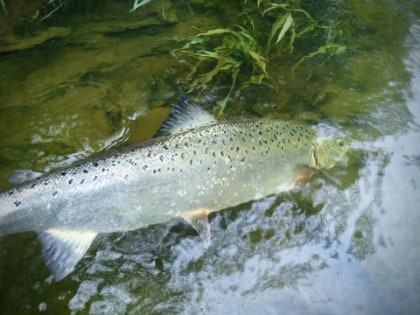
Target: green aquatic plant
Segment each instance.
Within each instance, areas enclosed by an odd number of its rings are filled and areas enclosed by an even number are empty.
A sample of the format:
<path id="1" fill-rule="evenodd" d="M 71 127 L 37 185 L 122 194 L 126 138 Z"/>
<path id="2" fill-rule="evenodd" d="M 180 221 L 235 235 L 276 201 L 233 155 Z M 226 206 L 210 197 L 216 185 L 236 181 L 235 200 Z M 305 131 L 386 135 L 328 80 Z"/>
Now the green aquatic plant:
<path id="1" fill-rule="evenodd" d="M 5 0 L 0 0 L 0 4 L 2 8 L 4 13 L 7 14 L 7 12 Z"/>
<path id="2" fill-rule="evenodd" d="M 70 0 L 48 0 L 46 4 L 47 6 L 51 6 L 52 8 L 46 15 L 41 18 L 41 22 L 42 21 L 49 18 L 50 17 L 59 10 L 62 9 L 64 9 L 68 4 Z"/>
<path id="3" fill-rule="evenodd" d="M 317 23 L 306 10 L 303 9 L 294 2 L 294 5 L 287 3 L 268 3 L 266 8 L 262 13 L 262 17 L 274 13 L 276 18 L 274 23 L 272 23 L 270 34 L 266 46 L 266 53 L 276 45 L 278 45 L 285 40 L 287 31 L 291 34 L 289 38 L 289 46 L 290 50 L 293 50 L 293 46 L 295 39 L 300 37 L 314 29 Z M 262 2 L 258 1 L 258 7 Z M 276 10 L 279 13 L 275 13 Z"/>
<path id="4" fill-rule="evenodd" d="M 231 81 L 229 90 L 221 105 L 220 114 L 223 113 L 228 100 L 237 83 L 239 73 L 245 69 L 249 74 L 243 84 L 243 86 L 253 83 L 260 84 L 263 79 L 268 77 L 266 69 L 266 63 L 265 59 L 261 53 L 261 48 L 256 40 L 247 30 L 240 26 L 236 26 L 237 30 L 220 28 L 201 33 L 193 37 L 177 37 L 176 40 L 183 41 L 187 41 L 184 46 L 173 51 L 174 56 L 184 55 L 198 60 L 192 67 L 187 79 L 191 81 L 189 92 L 199 87 L 203 91 L 212 80 L 223 74 L 230 76 Z M 201 72 L 202 68 L 211 69 L 208 71 Z"/>
<path id="5" fill-rule="evenodd" d="M 297 67 L 299 67 L 306 59 L 314 57 L 318 55 L 323 55 L 327 56 L 327 59 L 332 58 L 330 57 L 341 55 L 347 52 L 348 48 L 344 45 L 334 44 L 328 44 L 328 43 L 320 47 L 315 51 L 310 53 L 309 54 L 302 57 L 292 68 L 292 70 L 293 74 Z"/>
<path id="6" fill-rule="evenodd" d="M 133 4 L 133 8 L 129 11 L 132 12 L 145 5 L 151 2 L 153 0 L 135 0 Z"/>
<path id="7" fill-rule="evenodd" d="M 306 60 L 321 55 L 325 55 L 329 58 L 346 52 L 346 47 L 342 44 L 337 44 L 333 37 L 335 27 L 340 24 L 337 19 L 341 18 L 329 14 L 314 16 L 297 0 L 270 1 L 254 0 L 255 1 L 242 1 L 238 12 L 232 12 L 225 17 L 233 22 L 234 28 L 218 28 L 199 33 L 195 36 L 183 37 L 175 37 L 177 41 L 183 42 L 183 46 L 173 51 L 176 57 L 184 56 L 193 59 L 187 80 L 189 88 L 187 93 L 197 89 L 202 93 L 210 83 L 220 82 L 229 80 L 230 87 L 221 105 L 219 114 L 223 113 L 229 98 L 235 89 L 241 90 L 252 84 L 262 84 L 264 80 L 272 78 L 268 70 L 271 63 L 285 62 L 294 64 L 291 68 L 292 72 Z M 295 52 L 295 45 L 298 40 L 301 47 L 303 42 L 314 47 L 311 52 Z M 335 0 L 326 0 L 326 4 L 338 2 Z"/>

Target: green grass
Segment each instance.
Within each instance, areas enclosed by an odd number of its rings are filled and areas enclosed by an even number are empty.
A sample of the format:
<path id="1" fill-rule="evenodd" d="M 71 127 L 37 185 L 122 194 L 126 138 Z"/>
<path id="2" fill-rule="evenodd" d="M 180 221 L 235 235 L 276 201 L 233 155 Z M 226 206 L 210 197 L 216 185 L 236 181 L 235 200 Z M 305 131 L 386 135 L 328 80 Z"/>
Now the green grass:
<path id="1" fill-rule="evenodd" d="M 214 29 L 197 35 L 193 37 L 183 37 L 174 39 L 182 42 L 186 41 L 183 47 L 173 51 L 174 55 L 178 57 L 182 55 L 194 58 L 196 62 L 192 67 L 187 79 L 191 82 L 188 93 L 198 88 L 202 91 L 206 89 L 208 84 L 213 82 L 218 76 L 224 74 L 230 78 L 230 86 L 229 91 L 222 103 L 219 114 L 222 114 L 226 106 L 228 100 L 237 83 L 239 72 L 247 73 L 247 78 L 242 84 L 242 88 L 250 84 L 260 84 L 264 79 L 268 77 L 266 69 L 266 59 L 261 53 L 261 47 L 253 36 L 244 28 L 238 25 L 235 30 L 231 29 Z M 203 68 L 211 70 L 202 72 Z"/>
<path id="2" fill-rule="evenodd" d="M 232 94 L 235 90 L 240 91 L 252 84 L 261 84 L 266 80 L 271 80 L 270 65 L 281 62 L 288 63 L 292 62 L 291 75 L 307 60 L 316 57 L 325 56 L 327 60 L 335 56 L 339 56 L 347 52 L 346 45 L 336 42 L 339 26 L 343 24 L 342 15 L 334 13 L 321 15 L 317 12 L 313 12 L 319 17 L 316 18 L 302 6 L 300 1 L 293 0 L 273 1 L 254 0 L 241 2 L 240 10 L 227 15 L 226 20 L 230 18 L 235 26 L 231 28 L 218 28 L 201 32 L 195 36 L 183 37 L 176 37 L 175 40 L 184 43 L 182 47 L 172 51 L 177 58 L 187 58 L 192 61 L 187 81 L 188 89 L 187 93 L 198 90 L 201 95 L 211 85 L 227 83 L 230 87 L 220 107 L 219 115 L 223 113 Z M 296 42 L 301 46 L 312 46 L 312 52 L 303 52 L 295 50 Z M 325 0 L 326 5 L 333 4 L 338 5 L 336 0 Z"/>

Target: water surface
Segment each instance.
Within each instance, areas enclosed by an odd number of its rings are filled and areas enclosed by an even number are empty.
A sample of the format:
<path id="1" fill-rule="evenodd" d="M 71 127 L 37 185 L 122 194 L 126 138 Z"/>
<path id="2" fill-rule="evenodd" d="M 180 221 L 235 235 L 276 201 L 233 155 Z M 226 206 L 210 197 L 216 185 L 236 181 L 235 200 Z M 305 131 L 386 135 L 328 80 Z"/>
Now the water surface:
<path id="1" fill-rule="evenodd" d="M 325 176 L 321 175 L 295 190 L 211 214 L 212 245 L 206 249 L 195 231 L 179 219 L 136 231 L 99 236 L 72 274 L 58 283 L 54 283 L 42 259 L 40 245 L 35 234 L 30 232 L 2 237 L 0 241 L 0 306 L 5 314 L 169 314 L 418 314 L 420 285 L 420 235 L 418 231 L 420 227 L 420 22 L 415 2 L 376 1 L 368 4 L 354 0 L 348 4 L 357 17 L 356 30 L 349 39 L 352 53 L 332 60 L 314 68 L 310 78 L 300 71 L 294 78 L 279 73 L 275 80 L 283 91 L 280 96 L 293 95 L 293 100 L 279 99 L 280 107 L 266 91 L 266 85 L 234 96 L 226 114 L 227 119 L 262 116 L 304 120 L 332 125 L 353 139 L 352 148 L 344 161 Z M 28 49 L 0 55 L 0 188 L 9 188 L 7 177 L 16 169 L 52 170 L 121 146 L 150 138 L 183 90 L 188 67 L 170 54 L 177 44 L 163 39 L 177 35 L 194 33 L 190 26 L 209 27 L 222 23 L 213 11 L 190 14 L 186 8 L 171 7 L 179 16 L 177 23 L 159 23 L 153 20 L 143 27 L 132 30 L 109 21 L 85 25 L 73 21 L 71 35 Z M 222 94 L 211 92 L 206 97 L 214 102 L 203 104 L 211 110 L 224 99 Z"/>

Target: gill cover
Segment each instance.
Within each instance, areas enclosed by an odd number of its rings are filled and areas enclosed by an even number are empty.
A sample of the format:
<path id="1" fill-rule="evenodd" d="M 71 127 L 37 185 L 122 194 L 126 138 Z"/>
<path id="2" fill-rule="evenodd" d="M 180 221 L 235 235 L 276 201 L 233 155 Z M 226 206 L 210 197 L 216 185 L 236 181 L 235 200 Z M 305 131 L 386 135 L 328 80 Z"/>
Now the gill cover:
<path id="1" fill-rule="evenodd" d="M 312 150 L 310 166 L 319 169 L 326 170 L 331 168 L 335 166 L 338 161 L 342 160 L 345 155 L 349 149 L 349 139 L 345 138 L 335 137 L 331 137 L 316 141 L 312 146 Z"/>

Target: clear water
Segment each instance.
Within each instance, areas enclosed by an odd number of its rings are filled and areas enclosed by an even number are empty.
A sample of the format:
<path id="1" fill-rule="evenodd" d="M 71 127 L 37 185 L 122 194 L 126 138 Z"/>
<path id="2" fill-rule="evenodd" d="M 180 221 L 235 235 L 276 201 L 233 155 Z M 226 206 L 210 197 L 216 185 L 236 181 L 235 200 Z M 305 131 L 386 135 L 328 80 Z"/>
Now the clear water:
<path id="1" fill-rule="evenodd" d="M 302 91 L 300 98 L 284 106 L 273 105 L 271 96 L 264 97 L 265 87 L 257 88 L 247 95 L 235 96 L 232 104 L 244 103 L 243 108 L 228 107 L 226 118 L 250 117 L 262 112 L 268 116 L 314 120 L 334 125 L 353 139 L 352 148 L 345 161 L 326 176 L 321 176 L 291 192 L 265 198 L 211 215 L 212 245 L 206 249 L 193 229 L 178 220 L 127 233 L 100 235 L 72 274 L 58 283 L 53 281 L 42 259 L 40 245 L 34 232 L 5 236 L 0 239 L 0 313 L 12 314 L 209 314 L 418 314 L 420 285 L 420 205 L 420 15 L 415 1 L 402 4 L 394 1 L 350 1 L 349 6 L 363 22 L 365 31 L 352 34 L 349 46 L 356 48 L 353 54 L 324 63 L 314 70 L 319 79 L 301 75 L 283 83 L 286 78 L 280 74 L 276 80 L 283 87 Z M 190 26 L 209 27 L 219 24 L 215 13 L 190 15 L 186 10 L 181 19 L 171 26 L 147 26 L 139 31 L 102 32 L 103 28 L 117 28 L 119 21 L 87 24 L 71 23 L 71 35 L 27 50 L 0 55 L 0 188 L 9 188 L 7 177 L 16 169 L 52 170 L 117 147 L 150 138 L 169 111 L 169 106 L 183 93 L 181 81 L 189 70 L 168 53 L 176 44 L 162 39 L 181 34 L 194 33 Z M 204 104 L 210 109 L 223 98 L 215 92 L 213 104 Z M 253 103 L 260 97 L 263 105 Z"/>

